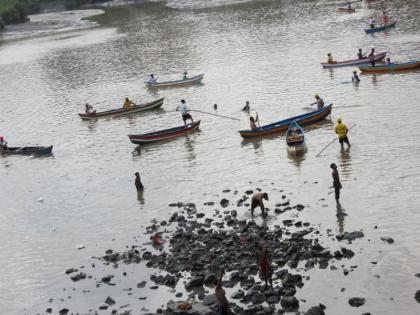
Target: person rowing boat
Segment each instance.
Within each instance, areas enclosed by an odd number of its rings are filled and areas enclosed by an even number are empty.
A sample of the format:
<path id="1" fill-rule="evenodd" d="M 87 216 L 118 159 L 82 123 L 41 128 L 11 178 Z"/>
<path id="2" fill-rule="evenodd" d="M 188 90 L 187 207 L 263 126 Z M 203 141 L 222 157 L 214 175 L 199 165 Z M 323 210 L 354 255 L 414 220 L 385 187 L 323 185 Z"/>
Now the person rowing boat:
<path id="1" fill-rule="evenodd" d="M 316 104 L 317 105 L 317 109 L 321 109 L 323 108 L 325 104 L 322 98 L 317 94 L 315 96 L 316 101 L 315 102 L 310 104 L 311 106 Z"/>
<path id="2" fill-rule="evenodd" d="M 374 29 L 375 27 L 376 19 L 375 21 L 374 17 L 371 16 L 368 20 L 368 24 L 370 25 L 371 29 Z"/>
<path id="3" fill-rule="evenodd" d="M 129 99 L 127 96 L 126 98 L 123 105 L 123 109 L 127 109 L 126 110 L 133 108 L 131 107 L 136 105 L 136 104 L 130 100 Z"/>
<path id="4" fill-rule="evenodd" d="M 93 109 L 93 106 L 92 106 L 86 102 L 85 107 L 85 113 L 88 114 L 95 114 L 96 112 L 97 111 Z"/>
<path id="5" fill-rule="evenodd" d="M 149 84 L 153 84 L 157 83 L 157 79 L 155 78 L 154 74 L 150 74 L 150 76 L 148 82 Z"/>
<path id="6" fill-rule="evenodd" d="M 382 26 L 387 26 L 389 22 L 389 18 L 386 11 L 383 11 L 382 16 L 381 14 Z"/>
<path id="7" fill-rule="evenodd" d="M 256 129 L 259 127 L 255 124 L 258 122 L 259 122 L 258 114 L 256 114 L 256 116 L 255 120 L 253 116 L 250 117 L 250 128 L 252 129 Z"/>
<path id="8" fill-rule="evenodd" d="M 7 142 L 3 136 L 0 136 L 0 151 L 4 151 L 8 150 L 8 147 Z"/>
<path id="9" fill-rule="evenodd" d="M 329 64 L 333 64 L 338 62 L 334 61 L 331 53 L 328 53 L 327 56 L 327 63 Z"/>
<path id="10" fill-rule="evenodd" d="M 187 72 L 185 71 L 183 74 L 183 80 L 188 80 Z"/>
<path id="11" fill-rule="evenodd" d="M 364 59 L 365 57 L 365 53 L 364 55 L 361 48 L 359 48 L 357 55 L 359 59 Z"/>
<path id="12" fill-rule="evenodd" d="M 187 126 L 187 120 L 191 120 L 192 124 L 194 122 L 192 117 L 186 104 L 186 102 L 183 98 L 181 101 L 181 105 L 176 108 L 177 112 L 179 109 L 181 112 L 182 118 L 184 122 L 184 125 Z"/>

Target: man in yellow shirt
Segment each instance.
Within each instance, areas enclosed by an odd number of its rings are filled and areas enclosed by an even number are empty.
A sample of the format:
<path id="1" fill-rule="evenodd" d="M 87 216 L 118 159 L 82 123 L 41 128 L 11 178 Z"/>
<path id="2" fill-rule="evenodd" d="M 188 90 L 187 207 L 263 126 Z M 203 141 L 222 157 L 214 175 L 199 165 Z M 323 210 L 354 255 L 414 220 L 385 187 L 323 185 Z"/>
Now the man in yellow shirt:
<path id="1" fill-rule="evenodd" d="M 335 126 L 335 133 L 338 134 L 339 138 L 339 144 L 340 142 L 342 149 L 344 146 L 344 142 L 347 143 L 348 147 L 350 147 L 351 146 L 349 140 L 347 136 L 348 130 L 347 126 L 343 123 L 341 118 L 339 118 L 337 119 L 337 123 Z"/>

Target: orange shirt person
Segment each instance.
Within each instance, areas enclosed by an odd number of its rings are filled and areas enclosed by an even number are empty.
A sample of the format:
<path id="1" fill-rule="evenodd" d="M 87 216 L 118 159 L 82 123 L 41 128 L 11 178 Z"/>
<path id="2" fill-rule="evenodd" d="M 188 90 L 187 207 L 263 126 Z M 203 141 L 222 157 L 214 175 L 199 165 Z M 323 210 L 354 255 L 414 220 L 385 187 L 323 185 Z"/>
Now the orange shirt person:
<path id="1" fill-rule="evenodd" d="M 135 103 L 128 99 L 130 98 L 127 97 L 124 102 L 123 107 L 123 109 L 131 109 L 131 107 L 136 105 Z"/>

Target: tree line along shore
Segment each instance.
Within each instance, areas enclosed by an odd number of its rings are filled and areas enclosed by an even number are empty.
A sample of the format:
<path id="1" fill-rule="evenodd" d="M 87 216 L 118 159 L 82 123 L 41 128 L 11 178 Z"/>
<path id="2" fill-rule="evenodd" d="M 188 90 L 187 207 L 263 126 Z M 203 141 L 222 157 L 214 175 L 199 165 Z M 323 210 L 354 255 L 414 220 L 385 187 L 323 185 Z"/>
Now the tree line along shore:
<path id="1" fill-rule="evenodd" d="M 107 0 L 0 0 L 0 29 L 3 29 L 6 25 L 11 24 L 23 23 L 28 21 L 28 15 L 40 12 L 44 6 L 48 6 L 48 4 L 62 4 L 63 8 L 70 9 L 75 9 L 80 7 L 83 5 L 109 1 Z"/>

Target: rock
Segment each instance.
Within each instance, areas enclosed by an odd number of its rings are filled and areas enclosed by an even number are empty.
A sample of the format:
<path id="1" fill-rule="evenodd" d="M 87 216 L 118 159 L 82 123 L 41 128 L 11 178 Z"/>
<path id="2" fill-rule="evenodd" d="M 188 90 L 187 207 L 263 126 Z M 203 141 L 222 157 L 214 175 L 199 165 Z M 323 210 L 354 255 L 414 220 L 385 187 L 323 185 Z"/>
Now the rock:
<path id="1" fill-rule="evenodd" d="M 253 194 L 253 190 L 249 190 L 245 191 L 246 196 L 247 195 L 249 195 Z"/>
<path id="2" fill-rule="evenodd" d="M 228 200 L 224 198 L 220 201 L 220 205 L 224 208 L 228 206 L 229 204 L 229 200 Z"/>
<path id="3" fill-rule="evenodd" d="M 202 276 L 194 276 L 185 286 L 187 290 L 191 290 L 192 288 L 202 286 L 204 282 L 204 280 Z"/>
<path id="4" fill-rule="evenodd" d="M 390 244 L 394 243 L 394 240 L 392 238 L 388 237 L 381 237 L 380 239 L 383 241 L 388 242 L 386 243 Z"/>
<path id="5" fill-rule="evenodd" d="M 305 207 L 304 205 L 298 204 L 297 203 L 296 208 L 298 211 L 302 211 Z"/>
<path id="6" fill-rule="evenodd" d="M 252 304 L 260 304 L 264 302 L 265 302 L 265 296 L 258 292 L 255 292 L 252 296 Z"/>
<path id="7" fill-rule="evenodd" d="M 244 292 L 242 290 L 238 290 L 234 292 L 231 296 L 232 299 L 242 299 L 244 296 Z"/>
<path id="8" fill-rule="evenodd" d="M 101 281 L 105 283 L 109 283 L 114 276 L 112 275 L 108 275 L 103 277 L 102 277 Z"/>
<path id="9" fill-rule="evenodd" d="M 203 300 L 203 304 L 207 306 L 212 306 L 218 304 L 218 302 L 216 297 L 213 293 L 212 295 L 206 295 Z"/>
<path id="10" fill-rule="evenodd" d="M 275 304 L 279 302 L 280 301 L 280 297 L 277 295 L 271 295 L 266 298 L 266 302 L 270 304 Z"/>
<path id="11" fill-rule="evenodd" d="M 146 281 L 143 281 L 137 284 L 137 288 L 144 288 L 146 285 Z"/>
<path id="12" fill-rule="evenodd" d="M 108 305 L 101 305 L 103 306 L 99 306 L 98 309 L 101 310 L 106 310 L 108 307 Z"/>
<path id="13" fill-rule="evenodd" d="M 69 313 L 69 309 L 65 308 L 64 308 L 60 310 L 59 313 L 61 315 L 67 315 Z"/>
<path id="14" fill-rule="evenodd" d="M 179 298 L 183 296 L 183 293 L 181 292 L 179 292 L 175 294 L 175 297 Z"/>
<path id="15" fill-rule="evenodd" d="M 420 290 L 417 290 L 415 294 L 415 298 L 418 303 L 420 303 Z"/>
<path id="16" fill-rule="evenodd" d="M 349 302 L 349 304 L 353 307 L 359 307 L 365 304 L 365 299 L 362 297 L 352 297 L 354 298 L 350 298 L 348 302 Z"/>
<path id="17" fill-rule="evenodd" d="M 205 202 L 204 205 L 211 206 L 215 205 L 216 204 L 212 201 L 208 201 L 210 202 Z"/>
<path id="18" fill-rule="evenodd" d="M 209 285 L 216 284 L 217 280 L 218 280 L 216 275 L 214 274 L 207 274 L 204 279 L 204 283 L 207 285 Z"/>
<path id="19" fill-rule="evenodd" d="M 86 278 L 86 274 L 82 272 L 79 272 L 81 273 L 75 275 L 71 277 L 71 280 L 74 282 L 78 282 L 76 281 L 82 280 Z"/>
<path id="20" fill-rule="evenodd" d="M 345 240 L 352 241 L 358 238 L 360 238 L 364 237 L 364 233 L 360 231 L 354 231 L 349 233 L 347 232 L 344 233 L 344 234 L 336 236 L 337 240 L 342 241 L 340 240 Z"/>
<path id="21" fill-rule="evenodd" d="M 110 306 L 114 305 L 116 303 L 112 298 L 108 296 L 105 301 L 105 305 L 106 304 Z"/>
<path id="22" fill-rule="evenodd" d="M 52 308 L 47 308 L 46 311 L 46 313 L 52 313 Z"/>
<path id="23" fill-rule="evenodd" d="M 65 274 L 69 274 L 77 271 L 78 270 L 74 268 L 70 268 L 66 270 L 65 273 Z"/>
<path id="24" fill-rule="evenodd" d="M 299 302 L 295 297 L 291 296 L 289 297 L 283 297 L 281 301 L 281 305 L 286 311 L 290 311 L 297 310 L 299 307 Z"/>
<path id="25" fill-rule="evenodd" d="M 325 315 L 324 311 L 322 307 L 323 306 L 313 306 L 315 307 L 311 307 L 305 314 L 306 315 Z"/>

